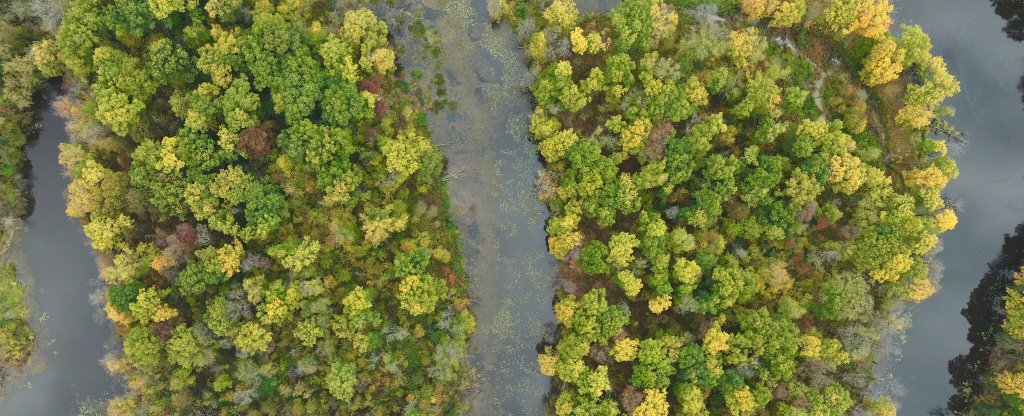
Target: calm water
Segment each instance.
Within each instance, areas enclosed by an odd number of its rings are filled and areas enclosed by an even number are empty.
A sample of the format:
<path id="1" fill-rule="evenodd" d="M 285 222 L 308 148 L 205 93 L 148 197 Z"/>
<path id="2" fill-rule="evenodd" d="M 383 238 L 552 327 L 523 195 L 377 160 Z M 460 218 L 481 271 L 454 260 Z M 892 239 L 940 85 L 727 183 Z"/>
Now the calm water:
<path id="1" fill-rule="evenodd" d="M 469 360 L 474 380 L 469 396 L 473 415 L 542 415 L 551 380 L 539 373 L 535 350 L 555 320 L 551 308 L 557 276 L 556 261 L 547 252 L 544 225 L 550 213 L 538 199 L 534 184 L 541 165 L 527 135 L 532 108 L 527 88 L 531 82 L 518 42 L 508 26 L 492 28 L 487 13 L 486 0 L 432 0 L 405 3 L 387 17 L 393 35 L 405 51 L 400 62 L 407 71 L 424 71 L 423 86 L 435 76 L 437 59 L 418 55 L 424 48 L 407 27 L 421 16 L 444 54 L 439 58 L 446 81 L 444 98 L 455 102 L 456 110 L 429 114 L 434 143 L 440 146 L 448 161 L 449 189 L 454 219 L 461 232 L 463 251 L 471 284 L 472 309 L 477 318 L 477 331 L 473 337 Z"/>
<path id="2" fill-rule="evenodd" d="M 115 385 L 99 362 L 106 352 L 105 344 L 112 338 L 111 326 L 88 299 L 98 286 L 98 275 L 94 254 L 87 245 L 80 224 L 65 215 L 64 191 L 69 181 L 61 174 L 62 170 L 57 161 L 58 143 L 68 140 L 63 121 L 50 110 L 42 115 L 42 129 L 39 140 L 28 148 L 27 153 L 32 165 L 32 194 L 35 200 L 35 208 L 28 219 L 21 246 L 31 272 L 34 287 L 29 296 L 34 304 L 33 317 L 38 333 L 38 346 L 28 367 L 29 374 L 17 381 L 0 404 L 0 415 L 51 416 L 66 416 L 78 414 L 79 403 L 86 400 L 106 397 L 114 391 Z"/>
<path id="3" fill-rule="evenodd" d="M 943 405 L 954 391 L 949 382 L 947 362 L 956 356 L 967 352 L 970 346 L 966 339 L 968 324 L 959 312 L 967 303 L 971 292 L 988 269 L 987 264 L 999 254 L 1004 234 L 1011 233 L 1024 218 L 1024 122 L 1018 83 L 1024 73 L 1024 45 L 1007 38 L 1003 32 L 1004 20 L 995 14 L 989 0 L 895 0 L 897 23 L 917 23 L 931 35 L 935 53 L 944 56 L 951 71 L 960 79 L 963 92 L 948 102 L 957 108 L 956 127 L 968 133 L 970 143 L 957 158 L 961 174 L 948 188 L 948 196 L 965 201 L 958 228 L 943 237 L 944 250 L 938 257 L 945 265 L 945 275 L 941 289 L 935 296 L 913 309 L 912 326 L 908 331 L 902 360 L 895 364 L 893 371 L 905 386 L 901 415 L 926 415 L 931 408 Z"/>

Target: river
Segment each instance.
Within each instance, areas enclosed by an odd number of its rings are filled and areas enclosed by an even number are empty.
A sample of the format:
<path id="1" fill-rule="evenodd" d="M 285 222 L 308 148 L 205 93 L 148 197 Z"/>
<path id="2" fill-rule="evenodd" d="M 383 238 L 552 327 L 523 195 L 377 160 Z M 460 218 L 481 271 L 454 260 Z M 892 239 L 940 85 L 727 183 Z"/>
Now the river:
<path id="1" fill-rule="evenodd" d="M 419 55 L 422 45 L 407 25 L 421 15 L 429 31 L 434 31 L 434 43 L 444 51 L 440 59 L 445 80 L 445 99 L 454 102 L 456 108 L 428 115 L 434 141 L 446 155 L 453 217 L 461 233 L 461 241 L 470 283 L 471 307 L 477 319 L 477 331 L 473 336 L 469 360 L 474 380 L 468 397 L 474 415 L 541 415 L 546 411 L 545 397 L 551 387 L 549 378 L 539 373 L 536 358 L 538 345 L 553 326 L 554 318 L 551 306 L 557 281 L 557 263 L 547 252 L 544 226 L 550 212 L 538 198 L 534 183 L 542 167 L 527 134 L 532 106 L 527 88 L 531 82 L 518 41 L 508 26 L 492 27 L 488 17 L 486 0 L 430 0 L 404 4 L 387 17 L 396 42 L 405 50 L 400 63 L 406 71 L 424 71 L 423 81 L 432 79 L 437 69 L 437 59 Z"/>
<path id="2" fill-rule="evenodd" d="M 918 23 L 931 36 L 935 54 L 945 57 L 951 72 L 961 80 L 962 93 L 947 102 L 958 110 L 953 124 L 968 134 L 969 145 L 956 158 L 960 171 L 959 179 L 952 181 L 946 192 L 950 197 L 964 201 L 958 227 L 942 237 L 944 249 L 937 257 L 945 264 L 945 275 L 939 292 L 912 310 L 912 326 L 907 332 L 902 357 L 891 370 L 904 386 L 905 394 L 899 399 L 902 415 L 927 415 L 930 409 L 944 405 L 954 390 L 950 383 L 947 362 L 956 356 L 967 352 L 970 346 L 966 339 L 968 324 L 960 312 L 966 305 L 971 293 L 988 269 L 988 265 L 1000 252 L 1004 234 L 1011 233 L 1024 217 L 1024 120 L 1018 83 L 1024 73 L 1024 45 L 1007 38 L 1003 32 L 1004 20 L 995 14 L 990 0 L 894 0 L 896 23 Z"/>
<path id="3" fill-rule="evenodd" d="M 65 214 L 65 190 L 69 182 L 57 160 L 58 144 L 68 140 L 63 120 L 49 109 L 42 114 L 42 127 L 39 139 L 28 147 L 27 154 L 32 166 L 31 191 L 35 204 L 22 237 L 21 246 L 31 277 L 32 320 L 37 332 L 37 347 L 23 377 L 17 377 L 0 404 L 0 415 L 51 416 L 78 415 L 79 406 L 91 399 L 103 399 L 115 392 L 116 384 L 103 368 L 101 361 L 113 336 L 112 328 L 98 307 L 90 303 L 90 295 L 97 290 L 99 283 L 95 256 L 87 244 L 80 224 Z"/>

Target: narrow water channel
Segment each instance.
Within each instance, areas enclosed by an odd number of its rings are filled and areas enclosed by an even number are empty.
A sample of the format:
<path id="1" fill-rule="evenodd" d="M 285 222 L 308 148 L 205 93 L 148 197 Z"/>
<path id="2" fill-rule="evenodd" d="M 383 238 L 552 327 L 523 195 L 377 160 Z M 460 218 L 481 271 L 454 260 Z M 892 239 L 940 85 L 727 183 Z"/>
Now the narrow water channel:
<path id="1" fill-rule="evenodd" d="M 551 307 L 558 271 L 555 260 L 547 253 L 544 226 L 549 213 L 538 199 L 534 185 L 541 166 L 527 135 L 532 107 L 528 91 L 530 73 L 512 30 L 504 25 L 493 28 L 488 18 L 486 0 L 437 0 L 411 3 L 428 28 L 437 32 L 437 45 L 443 50 L 442 61 L 447 100 L 454 101 L 456 109 L 429 115 L 434 140 L 448 159 L 449 191 L 454 219 L 461 232 L 463 252 L 471 282 L 472 309 L 478 320 L 469 357 L 475 381 L 469 399 L 475 415 L 540 415 L 545 413 L 545 396 L 551 387 L 549 378 L 539 373 L 535 350 L 554 320 Z M 413 49 L 408 47 L 401 63 L 408 71 L 423 70 L 429 80 L 433 75 L 434 61 L 416 58 Z M 392 25 L 392 32 L 400 44 L 409 44 L 413 36 L 405 25 Z"/>
<path id="2" fill-rule="evenodd" d="M 894 0 L 896 22 L 919 24 L 931 36 L 935 53 L 945 58 L 951 71 L 961 82 L 963 92 L 949 101 L 958 111 L 953 123 L 968 134 L 969 145 L 956 158 L 960 171 L 959 179 L 952 181 L 946 193 L 953 199 L 964 201 L 958 228 L 942 237 L 944 249 L 938 257 L 946 265 L 941 291 L 912 310 L 912 327 L 907 331 L 901 359 L 891 369 L 904 386 L 900 415 L 927 415 L 930 409 L 944 405 L 954 390 L 949 383 L 948 361 L 969 350 L 967 339 L 968 323 L 959 311 L 967 305 L 970 294 L 988 270 L 988 263 L 999 255 L 1005 233 L 1013 233 L 1016 225 L 1024 221 L 1024 137 L 1024 120 L 1018 83 L 1024 73 L 1024 45 L 1007 38 L 1002 29 L 1006 22 L 995 14 L 991 0 Z"/>
<path id="3" fill-rule="evenodd" d="M 48 109 L 42 116 L 42 128 L 39 139 L 26 150 L 32 166 L 31 184 L 35 205 L 23 234 L 21 248 L 25 255 L 32 278 L 32 292 L 27 294 L 34 306 L 32 319 L 37 331 L 37 348 L 27 368 L 29 374 L 16 380 L 0 403 L 0 415 L 49 416 L 77 415 L 80 405 L 92 399 L 103 399 L 114 392 L 115 384 L 100 362 L 107 350 L 106 345 L 112 338 L 112 328 L 97 306 L 90 303 L 90 296 L 97 288 L 99 281 L 94 254 L 87 244 L 80 224 L 66 215 L 64 193 L 69 180 L 62 175 L 62 168 L 58 163 L 58 144 L 68 140 L 63 120 Z"/>

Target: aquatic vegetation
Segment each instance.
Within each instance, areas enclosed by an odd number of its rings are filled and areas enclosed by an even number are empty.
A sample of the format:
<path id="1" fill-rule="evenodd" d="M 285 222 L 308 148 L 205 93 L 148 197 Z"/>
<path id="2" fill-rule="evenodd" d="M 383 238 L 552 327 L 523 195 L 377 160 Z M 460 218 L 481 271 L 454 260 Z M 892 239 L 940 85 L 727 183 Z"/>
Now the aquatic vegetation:
<path id="1" fill-rule="evenodd" d="M 458 236 L 448 214 L 443 155 L 429 142 L 430 132 L 417 98 L 407 93 L 396 73 L 395 54 L 388 41 L 388 25 L 365 8 L 333 11 L 325 1 L 186 2 L 126 0 L 71 0 L 49 55 L 40 59 L 66 71 L 75 83 L 58 105 L 75 140 L 61 146 L 61 161 L 70 176 L 68 214 L 79 219 L 102 261 L 101 279 L 108 285 L 106 312 L 124 341 L 123 354 L 107 360 L 108 369 L 123 376 L 129 389 L 107 405 L 109 414 L 294 414 L 375 413 L 455 414 L 462 410 L 461 392 L 468 382 L 464 360 L 475 319 L 469 311 Z"/>
<path id="2" fill-rule="evenodd" d="M 693 1 L 627 0 L 606 15 L 581 15 L 572 0 L 549 2 L 500 3 L 497 14 L 515 23 L 539 22 L 526 47 L 537 76 L 531 89 L 537 102 L 529 129 L 546 166 L 540 189 L 554 216 L 547 222 L 549 252 L 562 261 L 565 275 L 572 283 L 559 292 L 553 309 L 559 321 L 558 339 L 539 356 L 540 370 L 558 380 L 552 402 L 556 415 L 633 414 L 806 414 L 844 414 L 855 409 L 885 413 L 893 411 L 891 399 L 868 394 L 875 351 L 895 305 L 927 298 L 937 289 L 928 268 L 940 234 L 956 225 L 955 215 L 941 197 L 942 189 L 959 174 L 945 143 L 926 134 L 952 111 L 941 104 L 960 88 L 919 28 L 905 26 L 902 38 L 889 34 L 891 6 L 888 1 Z"/>

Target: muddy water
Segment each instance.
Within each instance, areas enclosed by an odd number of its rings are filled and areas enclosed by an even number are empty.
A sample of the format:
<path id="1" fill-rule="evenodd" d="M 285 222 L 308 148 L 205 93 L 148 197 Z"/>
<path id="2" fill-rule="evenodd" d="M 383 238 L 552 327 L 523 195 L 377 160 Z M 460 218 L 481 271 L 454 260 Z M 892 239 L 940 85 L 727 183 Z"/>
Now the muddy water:
<path id="1" fill-rule="evenodd" d="M 58 144 L 68 140 L 63 121 L 50 110 L 42 115 L 42 128 L 39 140 L 26 150 L 32 165 L 32 195 L 35 200 L 35 206 L 22 237 L 22 250 L 32 277 L 28 297 L 34 306 L 32 319 L 37 332 L 37 348 L 26 370 L 28 374 L 15 381 L 0 404 L 0 416 L 62 416 L 77 415 L 81 404 L 105 398 L 115 391 L 115 384 L 105 371 L 100 362 L 107 350 L 106 344 L 113 336 L 109 322 L 89 300 L 99 283 L 95 258 L 86 241 L 79 223 L 66 216 L 64 192 L 68 183 L 57 161 Z"/>

